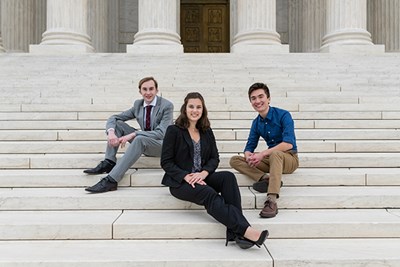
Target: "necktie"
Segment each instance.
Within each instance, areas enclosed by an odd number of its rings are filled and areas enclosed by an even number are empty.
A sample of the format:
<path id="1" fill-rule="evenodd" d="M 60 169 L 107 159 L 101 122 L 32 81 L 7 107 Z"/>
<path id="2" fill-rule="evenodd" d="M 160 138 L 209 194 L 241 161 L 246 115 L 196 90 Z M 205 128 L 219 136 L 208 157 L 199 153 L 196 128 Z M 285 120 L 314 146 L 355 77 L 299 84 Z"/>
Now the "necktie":
<path id="1" fill-rule="evenodd" d="M 149 106 L 146 106 L 146 112 L 145 127 L 145 131 L 150 131 L 151 129 L 150 119 L 151 115 L 151 110 L 152 106 L 151 105 L 147 105 Z"/>

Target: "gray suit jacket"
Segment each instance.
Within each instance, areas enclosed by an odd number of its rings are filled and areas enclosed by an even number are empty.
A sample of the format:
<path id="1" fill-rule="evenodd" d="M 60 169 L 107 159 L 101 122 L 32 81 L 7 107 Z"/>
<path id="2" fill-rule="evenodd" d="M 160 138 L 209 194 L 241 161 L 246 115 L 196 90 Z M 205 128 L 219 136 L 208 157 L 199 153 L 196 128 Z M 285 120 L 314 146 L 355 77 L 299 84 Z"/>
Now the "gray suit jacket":
<path id="1" fill-rule="evenodd" d="M 144 117 L 144 100 L 140 99 L 135 101 L 133 107 L 119 114 L 113 115 L 108 119 L 106 125 L 106 129 L 113 128 L 115 129 L 117 120 L 125 121 L 137 118 L 136 119 L 139 124 L 142 131 L 136 131 L 136 135 L 140 135 L 145 136 L 152 138 L 156 140 L 163 140 L 167 127 L 172 124 L 173 120 L 173 110 L 174 108 L 172 102 L 164 98 L 157 96 L 157 102 L 152 111 L 151 118 L 151 131 L 143 131 L 144 127 L 143 123 Z"/>

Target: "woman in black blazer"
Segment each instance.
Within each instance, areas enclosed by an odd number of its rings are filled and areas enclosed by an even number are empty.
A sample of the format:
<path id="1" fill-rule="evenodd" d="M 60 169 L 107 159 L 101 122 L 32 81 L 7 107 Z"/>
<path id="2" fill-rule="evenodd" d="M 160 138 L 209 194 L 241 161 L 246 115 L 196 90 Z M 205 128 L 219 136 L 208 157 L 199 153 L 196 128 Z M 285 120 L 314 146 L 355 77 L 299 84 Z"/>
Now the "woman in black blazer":
<path id="1" fill-rule="evenodd" d="M 240 192 L 234 174 L 227 171 L 215 172 L 219 163 L 219 156 L 214 135 L 209 122 L 203 97 L 197 92 L 187 94 L 179 115 L 174 125 L 168 127 L 164 138 L 161 157 L 161 165 L 165 172 L 162 183 L 170 187 L 170 191 L 173 196 L 179 199 L 195 203 L 204 206 L 209 214 L 227 227 L 226 245 L 230 241 L 235 241 L 241 248 L 246 249 L 256 245 L 260 247 L 268 236 L 268 230 L 261 232 L 251 227 L 242 213 Z"/>

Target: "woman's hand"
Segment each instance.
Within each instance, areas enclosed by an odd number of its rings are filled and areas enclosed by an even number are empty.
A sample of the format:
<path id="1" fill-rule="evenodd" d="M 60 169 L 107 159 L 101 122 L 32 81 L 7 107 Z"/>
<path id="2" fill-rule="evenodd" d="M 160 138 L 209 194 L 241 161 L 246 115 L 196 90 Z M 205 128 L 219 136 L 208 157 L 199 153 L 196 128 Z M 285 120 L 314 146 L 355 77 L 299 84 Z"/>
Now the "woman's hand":
<path id="1" fill-rule="evenodd" d="M 195 184 L 206 185 L 206 184 L 204 181 L 204 179 L 208 176 L 208 172 L 207 171 L 203 171 L 201 172 L 199 174 L 199 172 L 187 174 L 184 178 L 184 180 L 188 183 L 194 188 L 195 188 Z"/>

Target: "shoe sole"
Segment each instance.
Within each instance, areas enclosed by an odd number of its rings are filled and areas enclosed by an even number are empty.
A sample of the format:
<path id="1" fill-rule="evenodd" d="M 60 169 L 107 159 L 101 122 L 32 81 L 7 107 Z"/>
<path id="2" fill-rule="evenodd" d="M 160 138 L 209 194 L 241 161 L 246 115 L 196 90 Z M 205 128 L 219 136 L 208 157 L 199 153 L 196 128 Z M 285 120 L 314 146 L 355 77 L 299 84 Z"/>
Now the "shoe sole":
<path id="1" fill-rule="evenodd" d="M 242 249 L 248 249 L 254 246 L 255 244 L 249 241 L 245 240 L 235 239 L 236 244 Z"/>
<path id="2" fill-rule="evenodd" d="M 117 189 L 118 188 L 113 189 L 115 188 L 105 191 L 100 191 L 102 192 L 96 191 L 92 191 L 87 189 L 89 188 L 85 188 L 85 191 L 92 193 L 103 193 L 112 191 L 116 191 Z"/>
<path id="3" fill-rule="evenodd" d="M 278 213 L 278 210 L 275 214 L 266 214 L 260 213 L 260 215 L 259 213 L 260 217 L 265 218 L 271 218 L 275 217 Z"/>
<path id="4" fill-rule="evenodd" d="M 109 171 L 99 173 L 101 172 L 88 172 L 84 170 L 83 172 L 90 175 L 94 175 L 103 174 L 107 173 L 107 174 L 111 172 L 111 170 Z"/>

